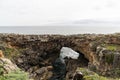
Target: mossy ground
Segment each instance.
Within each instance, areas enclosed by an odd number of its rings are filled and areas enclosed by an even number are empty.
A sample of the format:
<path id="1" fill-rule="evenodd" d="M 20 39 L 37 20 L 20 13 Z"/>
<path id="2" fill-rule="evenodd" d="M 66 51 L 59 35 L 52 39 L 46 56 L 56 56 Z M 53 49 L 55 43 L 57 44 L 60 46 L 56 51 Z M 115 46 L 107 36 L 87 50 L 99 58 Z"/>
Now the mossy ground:
<path id="1" fill-rule="evenodd" d="M 108 54 L 105 54 L 105 62 L 107 62 L 109 64 L 113 63 L 114 58 L 115 54 L 113 53 L 117 53 L 115 52 L 120 51 L 120 45 L 112 44 L 102 44 L 99 46 L 106 48 L 106 50 L 107 50 L 112 53 Z"/>
<path id="2" fill-rule="evenodd" d="M 120 80 L 120 79 L 116 78 L 118 79 L 109 78 L 101 76 L 100 76 L 94 72 L 89 70 L 85 68 L 79 68 L 79 72 L 80 70 L 83 74 L 84 75 L 83 80 Z"/>
<path id="3" fill-rule="evenodd" d="M 4 64 L 0 64 L 0 80 L 29 80 L 28 75 L 26 72 L 22 71 L 19 69 L 15 71 L 10 71 L 12 72 L 5 73 L 4 66 L 3 68 Z"/>
<path id="4" fill-rule="evenodd" d="M 20 55 L 24 49 L 18 48 L 13 48 L 5 47 L 5 49 L 3 51 L 4 56 L 9 59 L 12 60 L 14 56 L 15 57 L 16 57 Z"/>
<path id="5" fill-rule="evenodd" d="M 17 70 L 17 71 L 6 74 L 2 75 L 0 75 L 0 80 L 28 80 L 28 78 L 27 73 L 23 72 L 24 71 Z"/>
<path id="6" fill-rule="evenodd" d="M 105 54 L 105 62 L 109 63 L 107 64 L 112 64 L 114 59 L 114 54 L 113 53 L 111 54 Z"/>
<path id="7" fill-rule="evenodd" d="M 101 46 L 106 48 L 107 50 L 116 51 L 120 51 L 120 45 L 112 44 L 101 44 Z"/>

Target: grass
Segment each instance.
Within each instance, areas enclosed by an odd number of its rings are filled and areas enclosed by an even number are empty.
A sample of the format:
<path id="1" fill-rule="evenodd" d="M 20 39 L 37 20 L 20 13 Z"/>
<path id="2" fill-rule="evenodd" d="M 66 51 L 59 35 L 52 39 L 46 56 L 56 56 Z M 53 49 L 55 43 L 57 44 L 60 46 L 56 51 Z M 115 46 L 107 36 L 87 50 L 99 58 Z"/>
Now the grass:
<path id="1" fill-rule="evenodd" d="M 28 73 L 25 72 L 18 68 L 15 69 L 17 70 L 10 71 L 6 71 L 4 66 L 9 63 L 5 62 L 2 62 L 1 60 L 0 65 L 0 80 L 29 80 Z M 8 65 L 6 68 L 9 67 Z"/>
<path id="2" fill-rule="evenodd" d="M 113 52 L 110 54 L 105 54 L 105 62 L 109 63 L 107 64 L 112 64 L 114 59 L 114 54 L 115 56 L 114 52 L 119 51 L 120 51 L 120 45 L 114 44 L 101 44 L 102 47 L 106 48 L 106 50 L 111 51 Z"/>
<path id="3" fill-rule="evenodd" d="M 105 47 L 107 50 L 115 51 L 118 50 L 116 51 L 120 51 L 120 45 L 112 44 L 102 44 L 104 48 Z"/>
<path id="4" fill-rule="evenodd" d="M 22 53 L 20 52 L 26 49 L 15 48 L 11 48 L 5 47 L 5 50 L 3 50 L 4 56 L 9 59 L 12 60 L 12 58 L 20 55 Z"/>
<path id="5" fill-rule="evenodd" d="M 112 50 L 113 51 L 117 50 L 117 46 L 115 45 L 110 45 L 106 46 L 107 50 Z"/>
<path id="6" fill-rule="evenodd" d="M 82 74 L 83 72 L 84 78 L 83 76 L 83 80 L 120 80 L 120 79 L 116 78 L 118 79 L 109 78 L 101 76 L 100 76 L 94 72 L 89 70 L 85 68 L 78 68 L 78 69 Z"/>
<path id="7" fill-rule="evenodd" d="M 15 70 L 17 71 L 13 71 L 6 73 L 5 74 L 4 67 L 3 69 L 4 64 L 0 64 L 0 80 L 29 80 L 28 74 L 26 72 L 22 71 L 19 69 Z"/>
<path id="8" fill-rule="evenodd" d="M 114 54 L 112 53 L 110 54 L 105 54 L 105 62 L 109 63 L 107 64 L 112 64 L 114 59 Z"/>
<path id="9" fill-rule="evenodd" d="M 9 74 L 0 75 L 0 80 L 29 80 L 28 77 L 27 73 L 23 72 L 24 71 L 16 70 L 18 71 L 7 73 Z"/>
<path id="10" fill-rule="evenodd" d="M 109 80 L 107 78 L 100 76 L 96 74 L 97 75 L 92 75 L 84 76 L 84 80 Z"/>

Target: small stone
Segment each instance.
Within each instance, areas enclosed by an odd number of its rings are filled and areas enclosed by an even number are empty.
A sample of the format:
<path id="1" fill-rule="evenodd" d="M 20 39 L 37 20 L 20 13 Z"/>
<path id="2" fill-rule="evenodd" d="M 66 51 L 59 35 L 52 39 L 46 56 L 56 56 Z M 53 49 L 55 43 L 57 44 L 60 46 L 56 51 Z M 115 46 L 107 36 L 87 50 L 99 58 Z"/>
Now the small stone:
<path id="1" fill-rule="evenodd" d="M 53 69 L 53 66 L 47 66 L 47 70 L 49 71 Z"/>
<path id="2" fill-rule="evenodd" d="M 18 60 L 19 63 L 23 63 L 23 61 L 20 57 Z"/>
<path id="3" fill-rule="evenodd" d="M 44 74 L 42 73 L 46 72 L 47 69 L 44 67 L 41 68 L 35 71 L 37 74 Z"/>
<path id="4" fill-rule="evenodd" d="M 74 80 L 82 80 L 83 78 L 83 74 L 79 71 L 77 72 L 76 73 L 73 79 Z"/>

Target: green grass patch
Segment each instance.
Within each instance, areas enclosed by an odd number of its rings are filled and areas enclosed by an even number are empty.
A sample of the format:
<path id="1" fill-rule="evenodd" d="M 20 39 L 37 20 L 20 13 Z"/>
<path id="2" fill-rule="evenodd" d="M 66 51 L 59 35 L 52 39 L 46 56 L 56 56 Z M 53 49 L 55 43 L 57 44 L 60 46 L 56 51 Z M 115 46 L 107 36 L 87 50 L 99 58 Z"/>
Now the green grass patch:
<path id="1" fill-rule="evenodd" d="M 6 67 L 6 64 L 8 64 L 7 62 L 3 62 L 1 59 L 0 64 L 0 80 L 29 80 L 29 78 L 28 73 L 25 72 L 18 68 L 15 69 L 17 70 L 10 71 L 6 71 L 6 68 L 9 68 L 7 67 L 12 68 L 12 66 L 8 66 L 8 65 Z"/>
<path id="2" fill-rule="evenodd" d="M 12 71 L 6 74 L 4 72 L 3 66 L 5 65 L 0 65 L 0 80 L 29 80 L 28 74 L 26 72 L 22 71 L 19 69 L 15 71 Z"/>
<path id="3" fill-rule="evenodd" d="M 105 54 L 105 62 L 109 63 L 107 64 L 112 64 L 114 59 L 114 54 L 112 53 L 110 54 Z"/>
<path id="4" fill-rule="evenodd" d="M 100 76 L 96 74 L 97 75 L 92 75 L 84 76 L 84 80 L 109 80 L 107 78 Z"/>
<path id="5" fill-rule="evenodd" d="M 20 55 L 23 50 L 24 50 L 26 49 L 13 48 L 11 48 L 5 47 L 5 50 L 3 50 L 4 56 L 7 58 L 12 59 L 12 58 Z"/>
<path id="6" fill-rule="evenodd" d="M 109 45 L 110 46 L 106 46 L 107 50 L 112 50 L 113 51 L 117 50 L 117 46 Z"/>
<path id="7" fill-rule="evenodd" d="M 120 79 L 116 78 L 118 79 L 109 78 L 101 76 L 100 76 L 94 72 L 89 70 L 85 68 L 79 68 L 79 70 L 82 74 L 83 72 L 84 78 L 83 76 L 83 80 L 120 80 Z"/>
<path id="8" fill-rule="evenodd" d="M 11 72 L 7 74 L 1 75 L 0 76 L 0 80 L 29 80 L 28 75 L 28 74 L 22 71 L 18 70 L 15 72 Z"/>
<path id="9" fill-rule="evenodd" d="M 101 44 L 101 46 L 105 47 L 107 50 L 115 51 L 117 51 L 115 50 L 120 51 L 120 45 L 112 44 Z"/>

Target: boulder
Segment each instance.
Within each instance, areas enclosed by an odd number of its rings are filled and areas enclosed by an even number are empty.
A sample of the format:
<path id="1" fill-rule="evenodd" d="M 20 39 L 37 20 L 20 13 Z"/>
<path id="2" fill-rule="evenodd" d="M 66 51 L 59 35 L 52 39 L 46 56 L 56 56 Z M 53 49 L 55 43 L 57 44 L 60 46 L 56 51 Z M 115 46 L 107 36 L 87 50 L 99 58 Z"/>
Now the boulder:
<path id="1" fill-rule="evenodd" d="M 29 78 L 28 74 L 17 67 L 17 65 L 13 64 L 9 59 L 5 58 L 0 58 L 0 80 L 31 80 L 33 79 L 29 79 Z"/>
<path id="2" fill-rule="evenodd" d="M 63 58 L 68 57 L 66 58 L 78 59 L 79 55 L 80 54 L 70 48 L 66 47 L 62 47 L 61 51 L 60 52 L 60 57 Z"/>
<path id="3" fill-rule="evenodd" d="M 13 71 L 15 71 L 19 69 L 17 66 L 18 65 L 13 64 L 9 59 L 5 58 L 0 58 L 0 64 L 3 65 L 3 70 L 4 68 L 5 73 L 9 73 Z"/>

